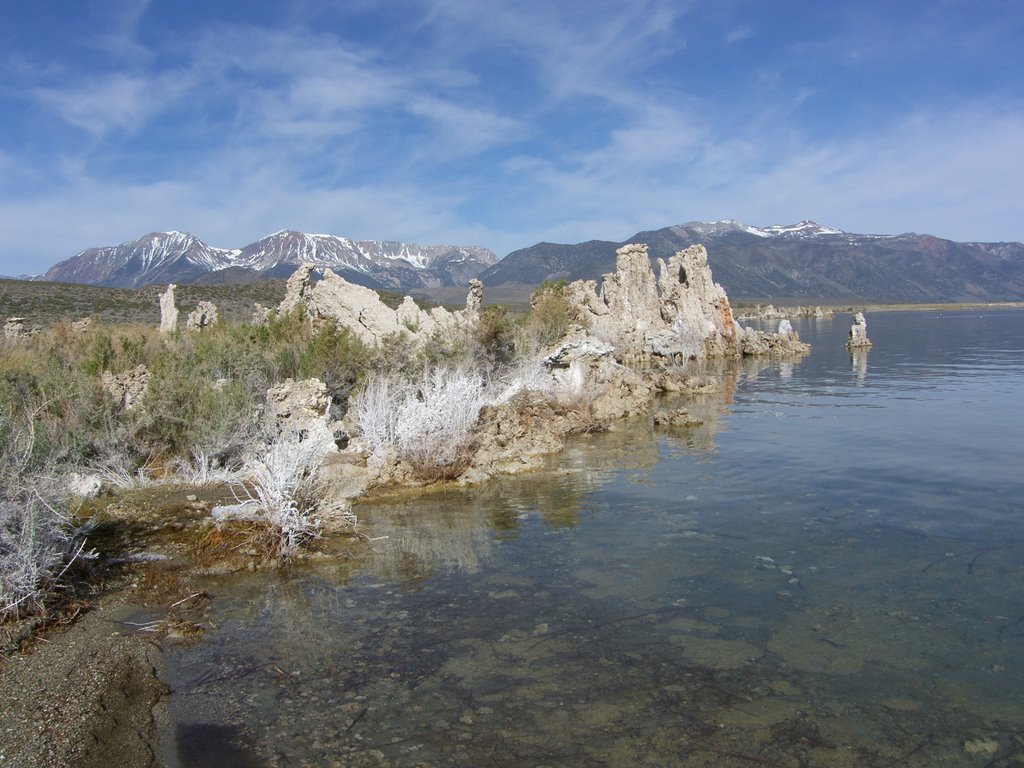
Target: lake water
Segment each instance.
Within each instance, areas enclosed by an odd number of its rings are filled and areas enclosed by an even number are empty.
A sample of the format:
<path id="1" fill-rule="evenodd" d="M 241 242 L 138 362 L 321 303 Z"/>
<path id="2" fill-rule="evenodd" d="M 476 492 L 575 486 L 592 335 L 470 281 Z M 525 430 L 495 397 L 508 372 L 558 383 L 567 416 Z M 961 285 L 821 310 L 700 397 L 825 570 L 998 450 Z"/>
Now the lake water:
<path id="1" fill-rule="evenodd" d="M 184 768 L 246 766 L 1021 766 L 1024 754 L 1024 311 L 869 313 L 870 350 L 853 358 L 843 347 L 850 316 L 796 323 L 814 351 L 797 361 L 742 363 L 726 375 L 722 391 L 686 405 L 706 423 L 695 430 L 653 430 L 645 419 L 610 434 L 581 438 L 542 471 L 463 491 L 448 491 L 357 509 L 375 550 L 289 573 L 211 579 L 213 628 L 198 645 L 167 652 L 176 731 L 168 758 Z"/>

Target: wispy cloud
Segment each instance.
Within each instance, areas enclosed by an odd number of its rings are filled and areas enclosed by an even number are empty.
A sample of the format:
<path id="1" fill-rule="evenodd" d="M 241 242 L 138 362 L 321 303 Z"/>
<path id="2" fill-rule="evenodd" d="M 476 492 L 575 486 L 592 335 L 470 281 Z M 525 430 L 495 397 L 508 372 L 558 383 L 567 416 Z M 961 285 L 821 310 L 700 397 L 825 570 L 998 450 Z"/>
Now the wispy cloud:
<path id="1" fill-rule="evenodd" d="M 55 112 L 60 118 L 96 137 L 101 137 L 115 130 L 134 132 L 168 108 L 189 90 L 190 84 L 175 75 L 137 76 L 119 73 L 105 77 L 87 80 L 68 87 L 42 87 L 35 89 L 34 96 L 40 105 Z"/>
<path id="2" fill-rule="evenodd" d="M 747 39 L 752 35 L 753 31 L 749 26 L 744 25 L 733 28 L 726 33 L 725 42 L 730 45 L 741 42 Z"/>
<path id="3" fill-rule="evenodd" d="M 250 17 L 237 9 L 220 17 L 247 19 L 197 24 L 191 34 L 164 36 L 145 0 L 124 0 L 93 38 L 86 67 L 62 50 L 15 49 L 6 60 L 0 102 L 10 117 L 0 129 L 0 273 L 36 271 L 87 246 L 129 239 L 151 229 L 187 229 L 216 245 L 238 246 L 280 227 L 330 231 L 355 237 L 480 243 L 502 254 L 537 241 L 612 238 L 692 219 L 736 217 L 757 225 L 809 217 L 852 230 L 918 229 L 952 237 L 1019 239 L 1023 212 L 1014 186 L 1024 171 L 1016 145 L 1024 131 L 1024 106 L 1004 65 L 988 63 L 984 50 L 1008 39 L 991 20 L 971 25 L 961 4 L 929 6 L 920 39 L 901 49 L 914 25 L 878 30 L 877 9 L 803 5 L 782 19 L 759 17 L 755 34 L 746 0 L 734 0 L 724 12 L 674 0 L 494 4 L 478 0 L 410 0 L 401 4 L 306 0 Z M 924 65 L 938 49 L 951 63 Z M 970 71 L 964 85 L 953 78 L 958 66 Z M 855 48 L 863 53 L 855 65 L 842 58 Z M 1005 26 L 1012 32 L 1024 14 L 1016 14 Z M 767 34 L 779 45 L 759 46 Z M 952 33 L 966 25 L 961 44 Z"/>
<path id="4" fill-rule="evenodd" d="M 94 7 L 97 12 L 103 15 L 105 22 L 102 26 L 103 32 L 99 34 L 91 34 L 83 37 L 83 41 L 87 46 L 96 48 L 117 59 L 128 61 L 142 61 L 150 59 L 152 54 L 138 39 L 138 27 L 143 16 L 151 4 L 151 0 L 109 0 Z"/>

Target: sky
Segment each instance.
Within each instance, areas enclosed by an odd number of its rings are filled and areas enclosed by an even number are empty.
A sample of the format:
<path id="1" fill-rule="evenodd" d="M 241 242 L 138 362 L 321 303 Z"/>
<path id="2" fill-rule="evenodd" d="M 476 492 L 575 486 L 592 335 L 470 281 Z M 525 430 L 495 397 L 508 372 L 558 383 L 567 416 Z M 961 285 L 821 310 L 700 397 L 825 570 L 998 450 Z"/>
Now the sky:
<path id="1" fill-rule="evenodd" d="M 736 219 L 759 227 L 807 219 L 857 233 L 921 232 L 957 240 L 1024 241 L 1024 4 L 1016 0 L 857 0 L 581 0 L 494 2 L 465 0 L 0 0 L 0 275 L 36 274 L 88 247 L 119 244 L 153 231 L 186 230 L 214 247 L 240 247 L 283 228 L 362 239 L 485 246 L 500 256 L 540 241 L 624 240 L 639 231 L 699 220 Z"/>

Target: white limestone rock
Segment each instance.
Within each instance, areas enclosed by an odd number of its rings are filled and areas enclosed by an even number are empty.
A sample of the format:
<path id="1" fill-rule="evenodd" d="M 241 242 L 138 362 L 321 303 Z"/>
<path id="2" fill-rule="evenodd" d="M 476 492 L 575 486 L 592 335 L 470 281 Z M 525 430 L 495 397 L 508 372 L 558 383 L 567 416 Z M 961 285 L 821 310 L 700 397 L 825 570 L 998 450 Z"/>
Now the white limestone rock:
<path id="1" fill-rule="evenodd" d="M 187 329 L 191 331 L 201 331 L 208 327 L 215 325 L 218 321 L 218 311 L 216 305 L 208 301 L 200 301 L 195 310 L 189 314 L 186 325 Z"/>
<path id="2" fill-rule="evenodd" d="M 851 327 L 846 345 L 849 349 L 868 347 L 873 345 L 869 339 L 866 332 L 866 321 L 862 312 L 857 312 L 854 317 L 854 322 Z"/>
<path id="3" fill-rule="evenodd" d="M 424 342 L 438 331 L 453 331 L 473 327 L 479 319 L 479 308 L 483 293 L 483 285 L 477 280 L 471 281 L 466 308 L 452 313 L 441 307 L 432 308 L 429 312 L 420 308 L 410 297 L 406 297 L 397 309 L 392 309 L 383 303 L 376 291 L 347 281 L 329 269 L 325 269 L 322 278 L 314 283 L 311 276 L 315 265 L 305 263 L 288 279 L 285 298 L 278 309 L 279 314 L 286 314 L 301 306 L 304 315 L 316 323 L 331 319 L 340 326 L 349 328 L 363 343 L 377 346 L 386 337 L 400 333 L 409 334 L 415 343 Z"/>
<path id="4" fill-rule="evenodd" d="M 165 292 L 160 295 L 160 300 L 161 320 L 159 330 L 162 334 L 172 333 L 176 330 L 179 311 L 178 310 L 175 303 L 175 284 L 169 284 Z"/>

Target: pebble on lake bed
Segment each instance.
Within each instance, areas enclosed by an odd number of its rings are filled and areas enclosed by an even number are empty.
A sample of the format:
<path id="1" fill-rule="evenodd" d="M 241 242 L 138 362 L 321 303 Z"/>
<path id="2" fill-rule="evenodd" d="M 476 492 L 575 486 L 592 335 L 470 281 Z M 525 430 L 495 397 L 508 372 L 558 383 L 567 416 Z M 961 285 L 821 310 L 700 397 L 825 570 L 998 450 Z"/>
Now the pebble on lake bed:
<path id="1" fill-rule="evenodd" d="M 999 744 L 997 741 L 989 739 L 975 739 L 964 742 L 963 749 L 966 754 L 987 757 L 993 757 L 998 752 Z"/>

